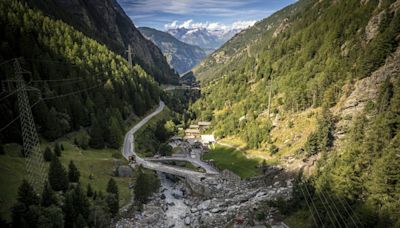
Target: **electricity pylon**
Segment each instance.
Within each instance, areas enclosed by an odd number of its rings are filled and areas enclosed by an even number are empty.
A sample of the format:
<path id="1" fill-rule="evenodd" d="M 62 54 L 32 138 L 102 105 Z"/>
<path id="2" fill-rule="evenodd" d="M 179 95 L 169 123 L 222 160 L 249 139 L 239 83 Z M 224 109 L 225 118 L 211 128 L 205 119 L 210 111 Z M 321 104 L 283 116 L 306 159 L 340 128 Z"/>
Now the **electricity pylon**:
<path id="1" fill-rule="evenodd" d="M 131 71 L 133 67 L 132 58 L 133 51 L 131 46 L 129 43 L 128 48 L 129 49 L 125 52 L 129 53 L 127 54 L 128 58 L 129 69 L 130 67 Z"/>
<path id="2" fill-rule="evenodd" d="M 40 148 L 40 143 L 30 105 L 29 99 L 27 93 L 28 90 L 32 90 L 32 88 L 28 87 L 25 82 L 23 77 L 23 73 L 27 73 L 21 67 L 18 59 L 16 59 L 13 64 L 15 72 L 18 104 L 20 116 L 22 135 L 24 156 L 26 157 L 26 163 L 27 179 L 38 192 L 42 189 L 44 181 L 46 177 L 44 164 L 43 159 L 43 155 Z M 37 90 L 34 87 L 33 90 Z"/>

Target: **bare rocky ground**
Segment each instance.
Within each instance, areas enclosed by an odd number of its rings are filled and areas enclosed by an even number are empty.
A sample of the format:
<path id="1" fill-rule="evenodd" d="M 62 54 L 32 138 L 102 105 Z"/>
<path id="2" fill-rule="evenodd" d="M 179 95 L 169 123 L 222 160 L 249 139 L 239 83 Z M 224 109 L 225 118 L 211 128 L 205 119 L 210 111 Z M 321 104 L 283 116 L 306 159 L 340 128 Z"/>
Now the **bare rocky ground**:
<path id="1" fill-rule="evenodd" d="M 266 206 L 265 202 L 275 200 L 279 197 L 286 199 L 290 199 L 293 185 L 293 178 L 281 169 L 271 167 L 266 169 L 265 175 L 246 180 L 237 180 L 230 171 L 223 171 L 218 178 L 206 180 L 205 186 L 210 186 L 206 194 L 202 194 L 196 189 L 191 189 L 189 185 L 185 184 L 185 180 L 174 180 L 160 173 L 161 186 L 160 191 L 153 195 L 152 199 L 143 208 L 142 212 L 134 212 L 124 213 L 128 215 L 115 223 L 114 226 L 120 228 L 133 227 L 224 227 L 231 224 L 235 227 L 265 227 L 266 224 L 271 225 L 280 223 L 277 209 Z"/>

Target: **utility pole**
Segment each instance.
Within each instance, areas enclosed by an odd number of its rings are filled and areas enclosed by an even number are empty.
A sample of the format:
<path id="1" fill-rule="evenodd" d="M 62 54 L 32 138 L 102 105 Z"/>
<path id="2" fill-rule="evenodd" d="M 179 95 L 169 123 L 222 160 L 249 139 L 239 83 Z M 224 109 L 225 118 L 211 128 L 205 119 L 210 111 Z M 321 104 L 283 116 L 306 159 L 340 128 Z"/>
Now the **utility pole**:
<path id="1" fill-rule="evenodd" d="M 18 89 L 17 95 L 21 124 L 22 135 L 24 156 L 26 157 L 26 167 L 28 180 L 37 191 L 39 191 L 42 189 L 45 176 L 43 157 L 40 147 L 39 140 L 30 105 L 29 100 L 27 93 L 28 88 L 25 83 L 23 76 L 23 71 L 21 67 L 20 63 L 18 59 L 16 59 L 13 64 L 15 72 L 17 91 Z"/>
<path id="2" fill-rule="evenodd" d="M 126 51 L 128 54 L 128 60 L 129 68 L 131 69 L 133 68 L 132 57 L 133 52 L 132 49 L 131 45 L 129 43 L 128 48 L 128 50 Z"/>
<path id="3" fill-rule="evenodd" d="M 271 104 L 272 94 L 272 88 L 273 80 L 273 76 L 272 71 L 273 71 L 271 68 L 270 73 L 270 86 L 269 93 L 268 108 L 268 120 L 270 117 Z"/>

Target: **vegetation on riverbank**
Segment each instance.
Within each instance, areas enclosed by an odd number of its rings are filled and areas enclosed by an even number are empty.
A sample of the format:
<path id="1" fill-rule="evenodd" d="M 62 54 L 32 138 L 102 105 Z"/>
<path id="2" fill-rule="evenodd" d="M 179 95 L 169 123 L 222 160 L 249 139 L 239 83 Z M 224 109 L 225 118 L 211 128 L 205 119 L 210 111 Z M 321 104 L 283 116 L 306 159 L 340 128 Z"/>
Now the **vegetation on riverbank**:
<path id="1" fill-rule="evenodd" d="M 249 159 L 242 153 L 245 153 L 234 148 L 229 148 L 221 145 L 217 145 L 202 157 L 204 160 L 208 160 L 213 159 L 218 169 L 222 170 L 227 169 L 233 172 L 243 178 L 259 175 L 262 173 L 258 167 L 262 160 L 254 159 Z"/>

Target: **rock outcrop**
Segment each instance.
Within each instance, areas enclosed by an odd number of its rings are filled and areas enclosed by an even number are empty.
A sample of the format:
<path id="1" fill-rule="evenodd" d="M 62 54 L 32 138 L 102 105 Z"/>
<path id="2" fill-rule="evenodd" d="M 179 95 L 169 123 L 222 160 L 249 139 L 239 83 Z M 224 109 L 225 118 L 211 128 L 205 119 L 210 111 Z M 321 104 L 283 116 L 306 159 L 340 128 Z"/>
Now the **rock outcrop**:
<path id="1" fill-rule="evenodd" d="M 340 145 L 342 139 L 345 135 L 351 125 L 353 118 L 360 114 L 364 109 L 368 102 L 374 102 L 378 95 L 380 87 L 387 79 L 392 80 L 400 75 L 400 46 L 396 51 L 387 58 L 385 64 L 369 76 L 356 82 L 354 85 L 348 85 L 342 90 L 350 92 L 346 95 L 346 93 L 332 110 L 339 120 L 336 126 L 335 136 L 337 140 L 335 140 L 336 145 Z"/>

